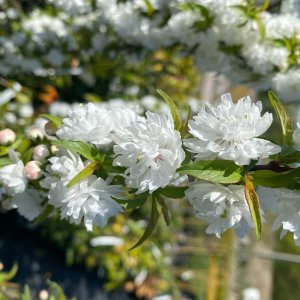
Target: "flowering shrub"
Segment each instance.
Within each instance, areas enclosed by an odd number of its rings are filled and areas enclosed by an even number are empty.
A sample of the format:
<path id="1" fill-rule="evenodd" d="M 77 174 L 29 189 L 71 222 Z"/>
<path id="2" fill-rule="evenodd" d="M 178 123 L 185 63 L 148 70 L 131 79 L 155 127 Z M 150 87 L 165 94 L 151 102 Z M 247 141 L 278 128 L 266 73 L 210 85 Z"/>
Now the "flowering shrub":
<path id="1" fill-rule="evenodd" d="M 220 1 L 186 0 L 164 1 L 157 0 L 111 1 L 99 0 L 95 1 L 87 0 L 70 1 L 66 4 L 59 0 L 45 0 L 41 8 L 30 4 L 10 5 L 9 1 L 3 0 L 0 4 L 1 11 L 0 26 L 1 31 L 0 74 L 5 77 L 15 78 L 30 83 L 53 76 L 77 76 L 87 83 L 95 82 L 97 75 L 105 76 L 106 67 L 112 60 L 116 64 L 134 64 L 145 59 L 148 53 L 163 48 L 173 49 L 181 55 L 191 55 L 199 71 L 213 71 L 226 75 L 234 83 L 251 83 L 259 90 L 274 89 L 284 101 L 297 101 L 300 95 L 299 80 L 299 49 L 300 17 L 299 6 L 295 0 L 277 1 L 276 3 L 265 1 L 259 6 L 252 0 L 232 0 Z"/>
<path id="2" fill-rule="evenodd" d="M 68 108 L 66 117 L 62 118 L 55 115 L 42 115 L 24 133 L 16 132 L 16 138 L 0 148 L 0 164 L 1 202 L 7 208 L 17 208 L 19 213 L 31 220 L 41 221 L 55 209 L 59 210 L 61 218 L 77 224 L 83 221 L 87 230 L 92 230 L 95 225 L 103 228 L 107 223 L 108 219 L 121 213 L 126 209 L 136 209 L 151 201 L 151 211 L 148 224 L 143 235 L 131 248 L 137 247 L 147 239 L 155 227 L 161 210 L 166 223 L 170 222 L 168 198 L 186 198 L 191 203 L 197 217 L 210 223 L 206 232 L 220 237 L 223 232 L 231 228 L 242 238 L 253 226 L 260 238 L 265 213 L 269 210 L 277 215 L 273 229 L 283 228 L 283 235 L 288 231 L 293 233 L 295 241 L 299 245 L 299 187 L 298 178 L 300 169 L 296 166 L 299 160 L 298 143 L 298 129 L 293 131 L 290 119 L 284 107 L 274 93 L 269 92 L 270 101 L 281 123 L 283 140 L 280 146 L 259 137 L 267 131 L 273 120 L 273 115 L 267 112 L 262 115 L 262 106 L 260 102 L 252 103 L 249 97 L 233 102 L 229 94 L 223 95 L 220 104 L 214 105 L 204 103 L 194 117 L 183 120 L 173 100 L 163 92 L 158 90 L 169 106 L 169 111 L 162 113 L 147 112 L 143 115 L 124 103 L 114 104 L 81 104 Z M 12 135 L 10 130 L 4 129 L 4 135 Z M 33 135 L 31 128 L 35 128 L 39 133 Z"/>

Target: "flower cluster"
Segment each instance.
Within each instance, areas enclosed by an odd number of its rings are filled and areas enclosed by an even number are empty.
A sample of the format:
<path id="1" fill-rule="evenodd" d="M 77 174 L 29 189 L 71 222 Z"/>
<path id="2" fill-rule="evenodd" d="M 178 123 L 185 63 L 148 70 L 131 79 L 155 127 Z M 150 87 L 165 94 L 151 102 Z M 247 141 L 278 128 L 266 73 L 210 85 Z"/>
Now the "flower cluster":
<path id="1" fill-rule="evenodd" d="M 291 128 L 284 128 L 290 135 L 285 137 L 284 149 L 268 140 L 260 138 L 269 128 L 273 120 L 272 114 L 268 112 L 262 113 L 262 102 L 253 103 L 249 97 L 233 101 L 230 94 L 224 94 L 219 103 L 215 105 L 204 103 L 190 120 L 181 120 L 180 114 L 172 100 L 168 99 L 170 110 L 165 113 L 156 113 L 142 110 L 119 100 L 114 100 L 108 103 L 63 105 L 65 112 L 55 108 L 63 118 L 51 115 L 46 116 L 50 121 L 39 119 L 26 130 L 25 145 L 11 129 L 0 130 L 0 139 L 3 155 L 0 170 L 1 204 L 7 208 L 17 208 L 20 214 L 31 220 L 39 216 L 49 204 L 58 209 L 62 219 L 67 219 L 72 223 L 78 224 L 83 221 L 89 232 L 95 225 L 102 227 L 106 225 L 109 219 L 124 211 L 124 207 L 137 208 L 144 204 L 148 197 L 152 199 L 152 216 L 157 213 L 157 205 L 161 206 L 165 218 L 168 210 L 164 197 L 186 197 L 192 206 L 195 216 L 209 223 L 206 232 L 220 237 L 223 232 L 232 228 L 239 237 L 244 237 L 252 227 L 256 227 L 259 232 L 261 222 L 265 221 L 264 215 L 269 210 L 276 215 L 273 230 L 283 227 L 283 235 L 288 231 L 293 233 L 296 243 L 300 243 L 299 193 L 300 187 L 298 182 L 299 168 L 294 163 L 298 161 L 299 135 L 298 128 L 291 134 Z M 277 101 L 277 109 L 281 102 L 270 92 L 271 101 Z M 33 129 L 41 133 L 34 137 Z"/>

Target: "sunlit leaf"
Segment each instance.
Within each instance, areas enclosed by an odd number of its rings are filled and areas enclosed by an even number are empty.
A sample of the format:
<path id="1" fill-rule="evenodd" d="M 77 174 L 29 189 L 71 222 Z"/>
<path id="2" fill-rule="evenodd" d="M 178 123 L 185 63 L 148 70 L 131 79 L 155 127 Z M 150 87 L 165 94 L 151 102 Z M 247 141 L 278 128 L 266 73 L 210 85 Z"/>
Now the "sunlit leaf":
<path id="1" fill-rule="evenodd" d="M 262 221 L 261 217 L 259 199 L 255 189 L 254 184 L 250 175 L 246 175 L 245 178 L 245 184 L 244 189 L 245 195 L 250 211 L 253 220 L 255 225 L 257 238 L 259 239 L 261 238 L 262 228 Z"/>

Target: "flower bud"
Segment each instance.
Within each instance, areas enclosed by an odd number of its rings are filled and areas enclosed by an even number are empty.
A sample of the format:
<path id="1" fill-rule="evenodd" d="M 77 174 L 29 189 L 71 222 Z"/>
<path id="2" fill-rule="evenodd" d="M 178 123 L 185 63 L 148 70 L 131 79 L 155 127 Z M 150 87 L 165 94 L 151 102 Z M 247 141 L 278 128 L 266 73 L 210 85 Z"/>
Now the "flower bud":
<path id="1" fill-rule="evenodd" d="M 46 123 L 45 126 L 45 130 L 46 134 L 51 136 L 55 134 L 57 130 L 57 126 L 54 126 L 56 125 L 52 122 L 50 121 Z"/>
<path id="2" fill-rule="evenodd" d="M 47 157 L 50 156 L 50 151 L 49 151 L 47 146 L 43 144 L 36 146 L 33 151 L 33 158 L 35 161 L 44 162 L 45 162 Z"/>
<path id="3" fill-rule="evenodd" d="M 11 129 L 7 128 L 0 131 L 0 145 L 8 145 L 14 142 L 16 138 L 16 134 Z"/>
<path id="4" fill-rule="evenodd" d="M 38 138 L 43 139 L 44 135 L 41 129 L 37 127 L 33 127 L 31 128 L 27 131 L 27 135 L 29 139 L 33 140 L 37 140 Z"/>
<path id="5" fill-rule="evenodd" d="M 40 162 L 36 161 L 30 161 L 25 165 L 24 170 L 25 177 L 29 180 L 36 180 L 40 178 L 42 174 L 42 170 L 40 168 Z"/>

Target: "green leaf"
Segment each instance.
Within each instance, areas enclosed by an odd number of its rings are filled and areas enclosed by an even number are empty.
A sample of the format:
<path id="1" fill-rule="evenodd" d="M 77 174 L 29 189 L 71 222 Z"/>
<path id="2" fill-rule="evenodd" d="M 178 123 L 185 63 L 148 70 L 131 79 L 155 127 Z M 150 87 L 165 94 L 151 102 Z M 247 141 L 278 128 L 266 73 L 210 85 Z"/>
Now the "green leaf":
<path id="1" fill-rule="evenodd" d="M 31 295 L 30 288 L 26 283 L 24 290 L 24 294 L 23 292 L 21 300 L 32 300 Z"/>
<path id="2" fill-rule="evenodd" d="M 155 11 L 155 10 L 151 2 L 149 1 L 151 0 L 144 0 L 145 3 L 147 8 L 147 15 L 150 17 L 152 17 Z"/>
<path id="3" fill-rule="evenodd" d="M 52 281 L 48 280 L 47 279 L 47 283 L 50 289 L 51 296 L 54 296 L 54 299 L 57 300 L 68 300 L 65 294 L 64 293 L 62 288 L 56 283 Z"/>
<path id="4" fill-rule="evenodd" d="M 261 39 L 264 39 L 265 37 L 265 33 L 266 33 L 264 24 L 262 20 L 258 17 L 256 17 L 255 20 L 258 27 Z"/>
<path id="5" fill-rule="evenodd" d="M 57 140 L 56 140 L 51 142 L 53 143 L 51 144 L 57 145 L 56 146 L 70 150 L 75 152 L 90 160 L 100 161 L 102 162 L 104 158 L 102 154 L 95 148 L 91 145 L 84 142 L 78 141 Z"/>
<path id="6" fill-rule="evenodd" d="M 41 114 L 40 117 L 45 118 L 52 122 L 55 126 L 57 128 L 58 128 L 63 124 L 63 120 L 59 117 L 54 115 L 46 114 Z"/>
<path id="7" fill-rule="evenodd" d="M 261 6 L 261 7 L 258 8 L 258 12 L 260 13 L 266 10 L 268 7 L 270 3 L 270 0 L 264 0 L 264 2 Z"/>
<path id="8" fill-rule="evenodd" d="M 160 194 L 169 198 L 175 199 L 184 198 L 185 196 L 185 191 L 186 191 L 188 187 L 184 187 L 166 186 L 168 187 L 158 189 L 157 192 Z"/>
<path id="9" fill-rule="evenodd" d="M 9 281 L 14 278 L 18 270 L 18 264 L 16 263 L 14 263 L 11 270 L 7 272 L 0 272 L 0 284 L 5 283 L 3 282 Z"/>
<path id="10" fill-rule="evenodd" d="M 147 199 L 147 197 L 141 198 L 126 199 L 119 199 L 115 197 L 112 197 L 115 201 L 125 208 L 128 209 L 137 209 L 144 205 Z"/>
<path id="11" fill-rule="evenodd" d="M 222 160 L 205 160 L 201 161 L 198 161 L 192 164 L 187 165 L 180 167 L 177 171 L 177 173 L 190 175 L 198 178 L 202 180 L 205 180 L 210 182 L 226 184 L 231 184 L 240 182 L 242 178 L 241 174 L 243 170 L 242 168 L 236 165 L 232 161 Z"/>
<path id="12" fill-rule="evenodd" d="M 9 147 L 4 146 L 0 146 L 0 157 L 3 156 L 7 155 L 9 151 Z"/>
<path id="13" fill-rule="evenodd" d="M 282 187 L 290 189 L 300 189 L 300 183 L 299 183 L 297 178 L 299 178 L 300 176 L 300 168 L 297 168 L 290 171 L 279 173 L 274 171 L 268 170 L 262 170 L 251 173 L 252 178 L 255 185 L 259 185 L 272 188 L 282 188 Z"/>
<path id="14" fill-rule="evenodd" d="M 246 175 L 245 178 L 245 184 L 244 189 L 245 195 L 250 211 L 253 220 L 256 228 L 256 235 L 258 240 L 261 239 L 262 227 L 262 221 L 261 217 L 259 199 L 257 194 L 255 190 L 254 184 L 250 175 Z"/>
<path id="15" fill-rule="evenodd" d="M 88 102 L 97 103 L 101 102 L 103 101 L 101 97 L 99 95 L 90 93 L 86 93 L 84 96 L 84 97 Z"/>
<path id="16" fill-rule="evenodd" d="M 270 102 L 274 109 L 280 121 L 282 130 L 283 140 L 283 144 L 291 145 L 292 143 L 292 139 L 293 129 L 291 120 L 285 108 L 277 96 L 271 91 L 269 91 L 268 94 Z"/>
<path id="17" fill-rule="evenodd" d="M 48 204 L 44 210 L 39 216 L 32 224 L 33 226 L 34 224 L 34 226 L 39 224 L 46 220 L 46 218 L 50 215 L 54 208 L 54 206 L 53 206 L 49 204 Z"/>
<path id="18" fill-rule="evenodd" d="M 163 197 L 158 194 L 156 194 L 156 197 L 159 204 L 161 205 L 162 211 L 164 218 L 165 221 L 168 226 L 170 225 L 170 220 L 169 211 L 167 205 L 166 205 Z"/>
<path id="19" fill-rule="evenodd" d="M 20 142 L 17 147 L 13 148 L 18 152 L 22 155 L 23 155 L 29 150 L 31 146 L 31 142 L 28 138 L 22 137 L 21 141 Z"/>
<path id="20" fill-rule="evenodd" d="M 152 206 L 150 218 L 149 222 L 143 235 L 142 236 L 129 250 L 132 250 L 139 246 L 145 241 L 146 241 L 151 234 L 155 228 L 159 217 L 159 213 L 157 207 L 156 197 L 153 194 L 152 196 Z"/>
<path id="21" fill-rule="evenodd" d="M 167 103 L 169 107 L 173 118 L 174 124 L 176 130 L 180 131 L 181 127 L 182 127 L 182 123 L 180 115 L 175 103 L 166 93 L 159 89 L 157 91 L 160 95 Z"/>
<path id="22" fill-rule="evenodd" d="M 286 164 L 290 164 L 300 162 L 300 151 L 297 151 L 294 147 L 286 145 L 283 145 L 282 148 L 282 150 L 280 154 L 280 158 L 281 162 L 285 163 Z"/>
<path id="23" fill-rule="evenodd" d="M 67 188 L 69 188 L 73 186 L 82 180 L 93 174 L 95 170 L 97 170 L 100 166 L 99 162 L 98 162 L 92 161 L 94 162 L 89 163 L 85 168 L 74 177 L 73 177 L 67 185 Z"/>
<path id="24" fill-rule="evenodd" d="M 31 160 L 34 148 L 32 147 L 30 148 L 26 151 L 22 157 L 22 160 L 24 164 L 25 164 Z"/>
<path id="25" fill-rule="evenodd" d="M 3 167 L 7 165 L 13 164 L 13 162 L 8 158 L 0 158 L 0 167 Z"/>

